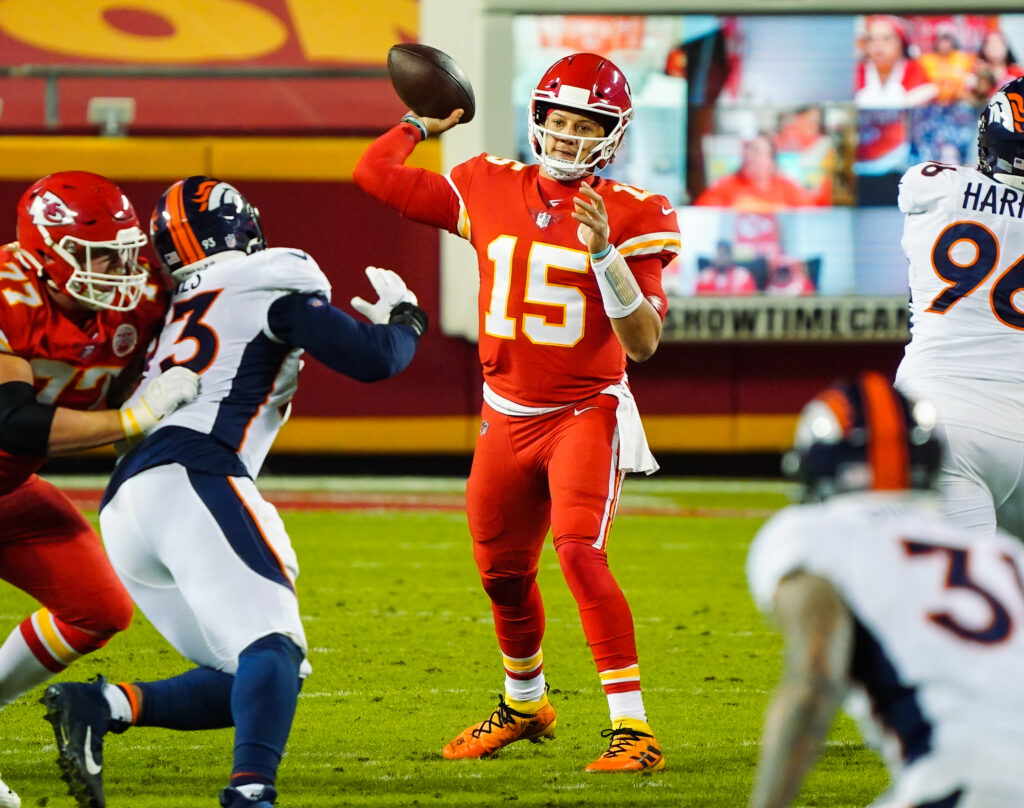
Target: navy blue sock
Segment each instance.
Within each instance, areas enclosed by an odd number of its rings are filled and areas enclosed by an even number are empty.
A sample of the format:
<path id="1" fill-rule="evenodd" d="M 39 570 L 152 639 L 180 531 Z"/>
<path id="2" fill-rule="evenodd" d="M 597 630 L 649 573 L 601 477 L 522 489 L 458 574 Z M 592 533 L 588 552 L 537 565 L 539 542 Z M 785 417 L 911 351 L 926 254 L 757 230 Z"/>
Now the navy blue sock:
<path id="1" fill-rule="evenodd" d="M 134 683 L 142 693 L 141 707 L 135 726 L 154 726 L 180 730 L 216 729 L 232 726 L 231 695 L 234 679 L 233 675 L 205 667 L 198 667 L 178 676 L 159 681 Z"/>
<path id="2" fill-rule="evenodd" d="M 303 658 L 301 650 L 290 640 L 279 634 L 272 634 L 251 644 L 240 654 L 238 668 L 231 694 L 231 709 L 236 729 L 231 785 L 236 787 L 248 783 L 262 783 L 273 785 L 293 720 L 300 685 L 299 668 Z"/>

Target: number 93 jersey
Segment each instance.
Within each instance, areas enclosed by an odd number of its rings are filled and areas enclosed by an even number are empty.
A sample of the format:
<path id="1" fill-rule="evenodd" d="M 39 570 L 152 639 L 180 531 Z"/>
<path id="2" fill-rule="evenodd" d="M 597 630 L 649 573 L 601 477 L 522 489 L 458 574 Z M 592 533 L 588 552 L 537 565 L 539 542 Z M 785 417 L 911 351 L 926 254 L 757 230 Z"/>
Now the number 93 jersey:
<path id="1" fill-rule="evenodd" d="M 981 537 L 960 532 L 938 514 L 938 505 L 930 494 L 857 493 L 833 497 L 825 503 L 790 507 L 779 512 L 758 532 L 747 558 L 747 578 L 756 603 L 763 612 L 770 613 L 777 584 L 790 573 L 801 571 L 827 579 L 855 620 L 850 679 L 854 687 L 845 708 L 860 724 L 867 740 L 880 747 L 892 771 L 920 757 L 956 750 L 1004 748 L 1018 757 L 1024 753 L 1024 614 L 1024 545 L 1003 532 Z"/>
<path id="2" fill-rule="evenodd" d="M 235 452 L 251 477 L 256 477 L 281 425 L 286 421 L 288 405 L 296 389 L 302 350 L 285 342 L 272 333 L 267 319 L 271 304 L 283 295 L 295 292 L 318 294 L 329 300 L 330 284 L 314 260 L 303 251 L 283 248 L 272 248 L 216 263 L 178 284 L 157 347 L 148 363 L 144 383 L 177 364 L 201 374 L 199 396 L 159 422 L 140 449 L 152 446 L 155 451 L 165 444 L 159 437 L 164 430 L 174 435 L 175 461 L 203 468 L 203 443 L 212 448 L 211 442 Z M 185 442 L 178 437 L 179 432 L 195 447 L 196 458 L 182 456 Z"/>

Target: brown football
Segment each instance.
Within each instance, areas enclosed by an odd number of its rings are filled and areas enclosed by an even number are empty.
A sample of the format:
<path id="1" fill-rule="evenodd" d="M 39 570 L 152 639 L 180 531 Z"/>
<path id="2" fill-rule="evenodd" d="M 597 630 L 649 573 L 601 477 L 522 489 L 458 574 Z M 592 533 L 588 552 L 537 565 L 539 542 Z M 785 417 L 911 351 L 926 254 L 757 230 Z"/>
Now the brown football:
<path id="1" fill-rule="evenodd" d="M 440 50 L 424 44 L 410 43 L 392 46 L 388 53 L 388 71 L 393 87 L 400 98 L 413 112 L 422 117 L 445 118 L 455 109 L 462 108 L 464 113 L 460 123 L 469 123 L 475 114 L 475 98 L 471 84 L 459 65 L 449 56 Z"/>

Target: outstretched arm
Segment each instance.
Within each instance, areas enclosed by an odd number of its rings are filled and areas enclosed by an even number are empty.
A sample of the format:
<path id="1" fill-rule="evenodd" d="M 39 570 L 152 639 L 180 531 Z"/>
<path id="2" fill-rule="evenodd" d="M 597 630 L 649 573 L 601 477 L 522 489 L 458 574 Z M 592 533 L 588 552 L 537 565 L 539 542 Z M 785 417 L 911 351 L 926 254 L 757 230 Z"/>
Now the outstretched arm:
<path id="1" fill-rule="evenodd" d="M 798 571 L 779 582 L 774 599 L 774 612 L 779 621 L 786 643 L 785 671 L 768 709 L 761 741 L 760 760 L 748 808 L 787 808 L 795 798 L 806 775 L 814 765 L 846 690 L 853 645 L 853 619 L 830 583 L 820 577 Z"/>
<path id="2" fill-rule="evenodd" d="M 269 328 L 279 339 L 309 352 L 313 357 L 333 370 L 364 382 L 378 381 L 396 375 L 408 365 L 414 354 L 419 338 L 427 329 L 427 315 L 416 305 L 417 300 L 398 275 L 388 270 L 369 267 L 367 273 L 380 298 L 374 305 L 360 298 L 354 298 L 352 304 L 371 321 L 364 323 L 330 305 L 324 297 L 315 294 L 295 293 L 282 296 L 271 305 L 268 316 Z"/>
<path id="3" fill-rule="evenodd" d="M 455 232 L 459 213 L 458 196 L 443 176 L 427 169 L 404 165 L 418 143 L 429 134 L 438 134 L 457 122 L 456 114 L 462 115 L 458 109 L 448 120 L 418 118 L 408 114 L 400 124 L 375 140 L 362 156 L 356 166 L 353 177 L 356 183 L 364 190 L 401 214 L 416 221 Z"/>

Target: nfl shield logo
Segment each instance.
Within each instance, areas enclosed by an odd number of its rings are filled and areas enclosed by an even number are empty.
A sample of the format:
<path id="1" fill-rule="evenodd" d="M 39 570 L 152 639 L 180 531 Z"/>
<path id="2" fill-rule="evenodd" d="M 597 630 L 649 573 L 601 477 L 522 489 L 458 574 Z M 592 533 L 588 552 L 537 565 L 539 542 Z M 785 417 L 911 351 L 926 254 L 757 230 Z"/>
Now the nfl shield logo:
<path id="1" fill-rule="evenodd" d="M 537 226 L 540 228 L 546 228 L 551 221 L 551 217 L 548 213 L 544 212 L 537 213 L 536 220 Z"/>

